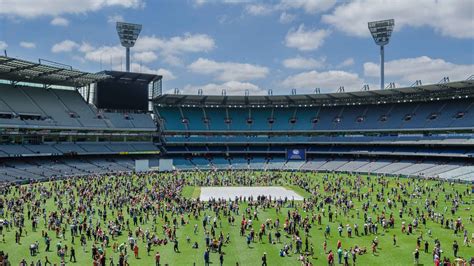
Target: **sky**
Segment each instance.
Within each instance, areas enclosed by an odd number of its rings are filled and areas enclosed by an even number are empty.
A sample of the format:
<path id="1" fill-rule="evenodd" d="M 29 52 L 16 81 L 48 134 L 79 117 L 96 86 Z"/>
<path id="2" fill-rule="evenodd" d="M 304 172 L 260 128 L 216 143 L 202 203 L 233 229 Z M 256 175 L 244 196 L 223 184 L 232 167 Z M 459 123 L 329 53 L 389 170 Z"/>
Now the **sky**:
<path id="1" fill-rule="evenodd" d="M 125 49 L 121 47 L 114 25 L 118 21 L 143 24 L 143 29 L 132 52 L 132 71 L 152 73 L 163 75 L 163 90 L 172 94 L 176 88 L 183 94 L 196 94 L 200 88 L 204 94 L 221 94 L 224 88 L 227 95 L 267 95 L 270 89 L 273 94 L 290 94 L 294 88 L 298 94 L 313 93 L 317 87 L 322 92 L 336 92 L 341 86 L 346 91 L 358 91 L 367 83 L 372 90 L 380 88 L 379 51 L 368 30 L 366 22 L 395 18 L 395 29 L 389 44 L 385 48 L 385 85 L 393 82 L 398 87 L 409 86 L 419 79 L 424 84 L 436 83 L 448 76 L 451 81 L 464 80 L 474 74 L 474 0 L 361 0 L 347 1 L 325 0 L 277 0 L 273 1 L 209 0 L 0 0 L 0 50 L 6 50 L 9 56 L 35 61 L 40 58 L 62 63 L 83 71 L 124 70 Z"/>

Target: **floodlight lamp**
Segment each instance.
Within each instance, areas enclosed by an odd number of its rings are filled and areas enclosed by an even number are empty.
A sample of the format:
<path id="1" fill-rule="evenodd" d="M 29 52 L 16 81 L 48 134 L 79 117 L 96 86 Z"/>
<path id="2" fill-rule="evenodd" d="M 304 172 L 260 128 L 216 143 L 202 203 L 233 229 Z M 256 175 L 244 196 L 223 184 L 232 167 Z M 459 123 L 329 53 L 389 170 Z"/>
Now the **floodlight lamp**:
<path id="1" fill-rule="evenodd" d="M 122 46 L 126 48 L 126 71 L 130 73 L 130 48 L 134 46 L 137 39 L 141 31 L 142 27 L 142 25 L 138 24 L 127 23 L 121 22 L 117 22 L 116 25 L 117 32 L 119 36 L 121 43 Z"/>
<path id="2" fill-rule="evenodd" d="M 374 40 L 377 45 L 382 46 L 383 46 L 389 43 L 390 38 L 395 24 L 394 19 L 389 19 L 387 20 L 378 21 L 370 22 L 368 23 L 368 27 Z"/>
<path id="3" fill-rule="evenodd" d="M 119 36 L 122 46 L 129 48 L 134 46 L 137 39 L 141 31 L 142 27 L 142 25 L 138 24 L 127 23 L 121 22 L 117 22 L 116 25 L 117 32 Z"/>

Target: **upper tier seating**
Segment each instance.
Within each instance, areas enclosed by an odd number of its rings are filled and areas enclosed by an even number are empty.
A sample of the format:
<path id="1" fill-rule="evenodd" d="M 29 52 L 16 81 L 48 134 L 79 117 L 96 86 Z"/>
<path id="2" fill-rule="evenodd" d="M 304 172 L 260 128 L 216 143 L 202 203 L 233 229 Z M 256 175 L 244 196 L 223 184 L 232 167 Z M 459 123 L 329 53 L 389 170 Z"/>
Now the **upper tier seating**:
<path id="1" fill-rule="evenodd" d="M 88 104 L 77 91 L 73 90 L 47 89 L 39 87 L 14 86 L 5 84 L 0 84 L 0 113 L 2 116 L 0 119 L 0 126 L 9 127 L 58 128 L 116 129 L 155 130 L 156 126 L 150 114 L 98 112 L 93 106 Z"/>
<path id="2" fill-rule="evenodd" d="M 171 107 L 158 107 L 157 110 L 162 122 L 162 131 L 220 131 L 224 130 L 239 131 L 304 131 L 379 130 L 399 130 L 455 128 L 474 128 L 474 101 L 470 99 L 455 99 L 452 100 L 405 103 L 398 103 L 371 105 L 322 107 L 286 107 L 264 108 L 231 108 Z"/>

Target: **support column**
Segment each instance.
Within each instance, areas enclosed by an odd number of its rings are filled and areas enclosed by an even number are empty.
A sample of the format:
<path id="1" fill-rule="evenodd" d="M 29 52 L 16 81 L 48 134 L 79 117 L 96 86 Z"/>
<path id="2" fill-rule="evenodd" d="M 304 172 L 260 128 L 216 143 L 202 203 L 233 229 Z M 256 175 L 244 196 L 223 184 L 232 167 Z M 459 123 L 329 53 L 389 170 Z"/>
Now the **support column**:
<path id="1" fill-rule="evenodd" d="M 381 90 L 385 89 L 384 88 L 384 46 L 382 46 L 384 45 L 380 46 L 380 61 L 381 77 L 381 82 L 380 87 L 381 85 Z"/>
<path id="2" fill-rule="evenodd" d="M 130 47 L 126 47 L 126 72 L 130 72 Z"/>

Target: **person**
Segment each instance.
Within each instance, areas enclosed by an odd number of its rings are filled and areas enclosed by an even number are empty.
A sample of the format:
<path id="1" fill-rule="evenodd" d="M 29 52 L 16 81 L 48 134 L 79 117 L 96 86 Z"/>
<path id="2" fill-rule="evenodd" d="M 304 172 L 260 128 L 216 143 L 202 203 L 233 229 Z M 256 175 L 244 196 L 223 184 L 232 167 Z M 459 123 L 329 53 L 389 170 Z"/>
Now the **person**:
<path id="1" fill-rule="evenodd" d="M 329 249 L 329 253 L 327 257 L 328 264 L 329 266 L 333 266 L 334 264 L 334 256 L 331 249 L 330 251 Z"/>
<path id="2" fill-rule="evenodd" d="M 31 244 L 29 249 L 30 251 L 30 256 L 34 256 L 36 255 L 36 251 L 38 248 L 36 244 L 37 243 L 32 243 L 34 244 Z"/>
<path id="3" fill-rule="evenodd" d="M 136 259 L 138 259 L 138 255 L 139 249 L 137 244 L 135 243 L 134 247 L 133 248 L 134 255 Z"/>
<path id="4" fill-rule="evenodd" d="M 160 266 L 160 253 L 157 251 L 155 255 L 155 266 Z"/>
<path id="5" fill-rule="evenodd" d="M 220 265 L 221 266 L 223 266 L 224 258 L 223 252 L 221 252 L 219 257 Z"/>
<path id="6" fill-rule="evenodd" d="M 414 256 L 414 261 L 415 265 L 419 265 L 419 254 L 420 256 L 418 248 L 416 248 L 414 254 L 413 252 Z"/>
<path id="7" fill-rule="evenodd" d="M 338 263 L 341 264 L 342 264 L 342 253 L 343 255 L 342 247 L 339 247 L 337 251 L 338 259 Z"/>
<path id="8" fill-rule="evenodd" d="M 396 236 L 394 233 L 393 238 L 393 246 L 396 246 L 397 241 Z"/>
<path id="9" fill-rule="evenodd" d="M 325 238 L 326 238 L 330 236 L 330 229 L 329 225 L 327 225 L 325 231 L 325 236 L 324 234 Z"/>
<path id="10" fill-rule="evenodd" d="M 349 266 L 349 254 L 347 250 L 348 249 L 344 249 L 344 266 Z"/>
<path id="11" fill-rule="evenodd" d="M 424 248 L 424 252 L 427 253 L 428 253 L 429 245 L 428 241 L 425 241 Z"/>
<path id="12" fill-rule="evenodd" d="M 48 252 L 50 251 L 50 244 L 51 240 L 47 235 L 45 238 L 45 242 L 46 246 L 45 251 Z"/>
<path id="13" fill-rule="evenodd" d="M 279 256 L 281 257 L 285 257 L 285 255 L 286 255 L 284 250 L 282 249 L 280 249 Z"/>
<path id="14" fill-rule="evenodd" d="M 265 252 L 264 251 L 262 258 L 261 257 L 262 262 L 262 266 L 267 266 L 267 255 L 266 257 L 267 253 Z"/>
<path id="15" fill-rule="evenodd" d="M 147 255 L 150 256 L 151 249 L 152 243 L 153 242 L 149 239 L 147 242 Z"/>
<path id="16" fill-rule="evenodd" d="M 75 264 L 76 260 L 75 251 L 74 246 L 71 246 L 70 253 L 70 263 L 72 260 Z"/>
<path id="17" fill-rule="evenodd" d="M 173 247 L 174 251 L 174 252 L 179 253 L 179 250 L 178 241 L 179 240 L 175 239 L 174 244 L 174 249 Z"/>
<path id="18" fill-rule="evenodd" d="M 204 253 L 204 256 L 205 266 L 209 266 L 210 264 L 209 253 L 209 249 L 206 249 Z"/>
<path id="19" fill-rule="evenodd" d="M 355 251 L 356 250 L 351 248 L 351 253 L 352 257 L 353 265 L 356 265 L 357 252 Z"/>
<path id="20" fill-rule="evenodd" d="M 457 259 L 458 256 L 457 255 L 459 248 L 458 244 L 456 240 L 454 240 L 453 245 L 453 249 L 454 255 Z"/>
<path id="21" fill-rule="evenodd" d="M 47 256 L 45 256 L 45 261 L 44 265 L 47 266 L 48 265 L 52 265 L 52 264 L 49 260 Z"/>

